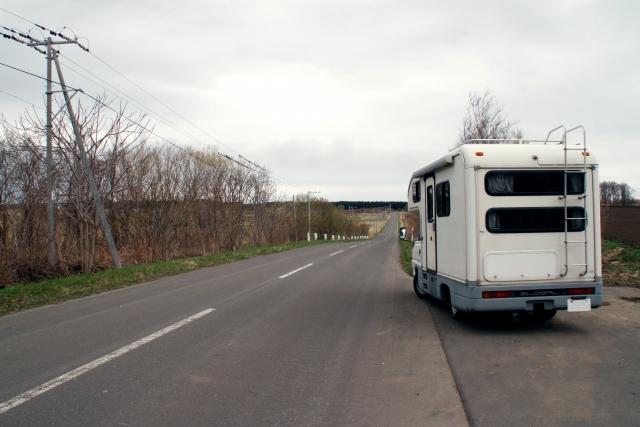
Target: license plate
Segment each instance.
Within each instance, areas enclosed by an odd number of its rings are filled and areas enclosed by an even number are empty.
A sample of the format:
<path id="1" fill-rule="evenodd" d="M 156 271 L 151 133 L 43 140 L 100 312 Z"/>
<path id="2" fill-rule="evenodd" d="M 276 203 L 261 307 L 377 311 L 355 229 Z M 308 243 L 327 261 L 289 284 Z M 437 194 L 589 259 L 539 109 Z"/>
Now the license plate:
<path id="1" fill-rule="evenodd" d="M 568 299 L 567 311 L 572 312 L 591 311 L 591 301 L 589 297 L 585 299 Z"/>

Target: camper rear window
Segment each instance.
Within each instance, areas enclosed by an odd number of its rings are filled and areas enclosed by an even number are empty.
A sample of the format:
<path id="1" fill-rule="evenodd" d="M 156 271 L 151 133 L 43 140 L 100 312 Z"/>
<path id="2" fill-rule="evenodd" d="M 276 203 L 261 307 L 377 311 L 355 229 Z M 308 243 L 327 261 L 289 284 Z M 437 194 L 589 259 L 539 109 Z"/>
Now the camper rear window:
<path id="1" fill-rule="evenodd" d="M 486 214 L 486 224 L 487 230 L 491 233 L 533 233 L 564 232 L 565 228 L 565 213 L 563 207 L 554 207 L 550 208 L 500 208 L 488 210 Z M 586 225 L 584 208 L 580 207 L 570 207 L 566 209 L 568 218 L 578 218 L 567 221 L 568 232 L 584 231 Z"/>
<path id="2" fill-rule="evenodd" d="M 552 171 L 494 171 L 488 172 L 485 176 L 485 188 L 487 193 L 493 196 L 526 195 L 562 195 L 564 192 L 564 185 L 563 181 L 565 174 L 563 170 L 556 170 Z M 567 172 L 567 194 L 583 194 L 585 187 L 585 178 L 583 172 Z"/>

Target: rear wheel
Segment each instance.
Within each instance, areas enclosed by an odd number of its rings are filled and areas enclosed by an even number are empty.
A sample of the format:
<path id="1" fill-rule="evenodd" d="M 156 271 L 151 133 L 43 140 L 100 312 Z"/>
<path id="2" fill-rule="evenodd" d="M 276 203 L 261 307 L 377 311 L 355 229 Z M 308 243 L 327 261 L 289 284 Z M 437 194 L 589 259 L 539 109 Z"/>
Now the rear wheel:
<path id="1" fill-rule="evenodd" d="M 417 296 L 421 299 L 427 299 L 428 295 L 427 293 L 420 290 L 418 280 L 419 282 L 418 273 L 417 271 L 416 271 L 413 278 L 413 284 L 414 290 Z"/>

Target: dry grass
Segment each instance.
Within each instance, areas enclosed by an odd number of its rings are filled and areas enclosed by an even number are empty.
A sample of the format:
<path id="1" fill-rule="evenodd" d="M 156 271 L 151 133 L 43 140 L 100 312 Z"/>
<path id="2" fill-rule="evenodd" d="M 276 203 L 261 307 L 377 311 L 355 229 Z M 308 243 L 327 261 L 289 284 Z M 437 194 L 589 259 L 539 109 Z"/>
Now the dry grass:
<path id="1" fill-rule="evenodd" d="M 603 279 L 605 286 L 628 286 L 640 288 L 640 246 L 630 245 L 617 241 L 613 241 L 603 240 L 602 251 L 602 257 Z"/>

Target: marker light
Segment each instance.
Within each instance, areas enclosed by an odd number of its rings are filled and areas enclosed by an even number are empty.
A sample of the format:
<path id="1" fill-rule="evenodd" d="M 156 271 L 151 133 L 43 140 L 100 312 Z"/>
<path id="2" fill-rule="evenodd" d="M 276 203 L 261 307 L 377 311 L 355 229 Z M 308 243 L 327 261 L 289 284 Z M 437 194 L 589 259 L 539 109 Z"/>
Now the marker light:
<path id="1" fill-rule="evenodd" d="M 590 155 L 589 152 L 582 152 L 582 155 L 585 156 L 585 155 L 588 156 Z"/>
<path id="2" fill-rule="evenodd" d="M 482 156 L 484 155 L 483 152 L 475 152 L 476 156 Z"/>

